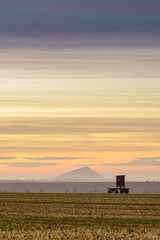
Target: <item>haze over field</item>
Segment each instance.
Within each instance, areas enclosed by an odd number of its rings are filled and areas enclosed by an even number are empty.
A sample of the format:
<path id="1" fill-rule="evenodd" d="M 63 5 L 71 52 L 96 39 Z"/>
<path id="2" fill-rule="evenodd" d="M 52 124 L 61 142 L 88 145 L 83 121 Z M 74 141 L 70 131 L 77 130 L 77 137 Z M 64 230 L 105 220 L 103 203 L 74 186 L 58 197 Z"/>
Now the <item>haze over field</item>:
<path id="1" fill-rule="evenodd" d="M 133 1 L 123 0 L 101 0 L 97 1 L 81 0 L 57 0 L 53 1 L 49 0 L 44 1 L 40 0 L 0 0 L 0 7 L 0 144 L 0 179 L 52 178 L 80 167 L 88 166 L 106 178 L 113 178 L 120 174 L 126 174 L 128 180 L 160 180 L 160 67 L 160 5 L 158 0 L 137 0 Z"/>

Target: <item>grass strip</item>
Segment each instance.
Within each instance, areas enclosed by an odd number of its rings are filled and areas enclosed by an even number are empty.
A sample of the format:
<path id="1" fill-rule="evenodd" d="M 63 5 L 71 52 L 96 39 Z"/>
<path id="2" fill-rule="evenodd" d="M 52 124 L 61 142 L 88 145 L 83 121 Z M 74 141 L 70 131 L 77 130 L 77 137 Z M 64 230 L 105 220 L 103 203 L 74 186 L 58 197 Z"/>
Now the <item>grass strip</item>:
<path id="1" fill-rule="evenodd" d="M 74 228 L 86 226 L 84 227 L 101 227 L 120 228 L 124 228 L 128 229 L 133 228 L 141 228 L 146 229 L 159 228 L 160 224 L 160 219 L 142 219 L 138 218 L 136 219 L 128 218 L 124 219 L 120 218 L 106 218 L 80 217 L 55 217 L 33 216 L 16 216 L 10 215 L 6 216 L 2 215 L 0 217 L 0 229 L 3 230 L 19 230 L 23 229 L 27 230 L 38 229 L 51 229 L 69 227 Z"/>

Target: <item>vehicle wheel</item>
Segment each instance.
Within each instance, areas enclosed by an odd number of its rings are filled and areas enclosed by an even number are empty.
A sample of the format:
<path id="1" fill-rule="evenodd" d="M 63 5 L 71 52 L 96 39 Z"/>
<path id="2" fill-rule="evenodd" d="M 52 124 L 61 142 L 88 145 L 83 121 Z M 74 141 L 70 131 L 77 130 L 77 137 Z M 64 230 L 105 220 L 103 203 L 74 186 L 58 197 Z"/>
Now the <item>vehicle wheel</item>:
<path id="1" fill-rule="evenodd" d="M 124 192 L 123 188 L 122 190 L 121 188 L 120 193 L 123 194 Z"/>

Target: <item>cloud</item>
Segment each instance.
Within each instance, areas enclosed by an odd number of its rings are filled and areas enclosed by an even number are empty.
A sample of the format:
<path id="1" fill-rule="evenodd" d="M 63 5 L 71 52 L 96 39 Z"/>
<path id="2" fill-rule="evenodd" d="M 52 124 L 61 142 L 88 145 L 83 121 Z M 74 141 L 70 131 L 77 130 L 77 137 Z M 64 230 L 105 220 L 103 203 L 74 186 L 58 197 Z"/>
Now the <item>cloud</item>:
<path id="1" fill-rule="evenodd" d="M 7 156 L 3 157 L 5 156 L 0 156 L 0 160 L 10 160 L 18 158 L 16 157 L 5 157 Z"/>
<path id="2" fill-rule="evenodd" d="M 18 122 L 14 125 L 9 121 L 6 126 L 0 126 L 0 133 L 3 134 L 22 134 L 20 135 L 27 134 L 64 134 L 64 133 L 68 134 L 91 133 L 104 133 L 124 132 L 128 133 L 133 132 L 155 132 L 160 131 L 160 122 L 158 118 L 152 119 L 138 118 L 130 118 L 126 117 L 122 118 L 110 118 L 98 117 L 100 118 L 93 117 L 92 119 L 88 117 L 84 118 L 80 117 L 72 118 L 71 117 L 65 118 L 55 118 L 57 119 L 51 118 L 46 118 L 46 121 L 42 118 L 38 119 L 30 119 L 29 121 L 33 120 L 27 124 L 24 119 L 22 123 Z M 131 105 L 124 102 L 120 104 L 116 101 L 116 105 L 110 101 L 110 107 L 114 108 L 115 107 L 131 107 Z M 87 107 L 86 109 L 90 111 L 94 109 L 99 109 L 100 101 L 96 106 L 91 104 L 87 105 L 84 100 Z M 156 103 L 152 102 L 151 105 L 147 105 L 148 108 L 159 107 Z M 70 107 L 76 112 L 78 108 L 70 103 Z M 136 101 L 132 108 L 140 108 Z M 146 108 L 146 104 L 141 103 L 140 107 Z M 107 111 L 105 103 L 102 109 L 103 111 Z M 73 121 L 74 123 L 74 129 L 73 126 Z M 46 114 L 44 111 L 44 115 Z M 61 103 L 64 104 L 64 102 Z"/>
<path id="3" fill-rule="evenodd" d="M 23 159 L 34 160 L 45 160 L 43 161 L 48 160 L 74 160 L 81 159 L 85 159 L 85 157 L 48 157 L 34 158 L 24 158 L 23 156 Z"/>
<path id="4" fill-rule="evenodd" d="M 61 163 L 52 163 L 36 162 L 8 162 L 4 163 L 0 163 L 0 165 L 7 165 L 9 167 L 18 167 L 33 168 L 40 167 L 44 166 L 42 167 L 49 166 L 56 166 L 60 164 Z"/>
<path id="5" fill-rule="evenodd" d="M 85 167 L 98 166 L 97 164 L 76 164 L 71 166 L 81 167 Z"/>
<path id="6" fill-rule="evenodd" d="M 100 166 L 160 166 L 160 160 L 159 162 L 160 157 L 156 157 L 158 158 L 137 158 L 137 159 L 127 163 L 126 162 L 118 163 L 119 164 L 105 163 Z"/>

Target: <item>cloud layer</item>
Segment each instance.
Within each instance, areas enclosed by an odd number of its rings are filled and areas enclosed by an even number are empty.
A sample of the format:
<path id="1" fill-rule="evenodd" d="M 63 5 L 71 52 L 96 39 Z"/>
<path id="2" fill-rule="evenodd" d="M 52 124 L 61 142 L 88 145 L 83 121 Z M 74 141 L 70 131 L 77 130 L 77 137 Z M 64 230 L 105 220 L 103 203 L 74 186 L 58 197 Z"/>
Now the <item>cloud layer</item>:
<path id="1" fill-rule="evenodd" d="M 25 157 L 22 159 L 35 160 L 41 160 L 45 161 L 50 160 L 71 160 L 84 159 L 84 157 L 48 157 L 34 158 L 25 158 Z"/>
<path id="2" fill-rule="evenodd" d="M 0 156 L 0 160 L 9 160 L 16 159 L 16 157 L 12 157 L 4 156 Z"/>
<path id="3" fill-rule="evenodd" d="M 160 159 L 159 157 L 157 158 L 139 158 L 130 162 L 126 163 L 128 162 L 117 163 L 119 164 L 105 163 L 101 165 L 104 166 L 160 166 Z"/>
<path id="4" fill-rule="evenodd" d="M 44 167 L 51 166 L 55 166 L 59 165 L 59 163 L 55 163 L 39 162 L 7 162 L 3 163 L 0 163 L 0 165 L 5 165 L 9 167 L 20 167 L 29 168 Z"/>
<path id="5" fill-rule="evenodd" d="M 128 162 L 124 162 L 116 164 L 109 163 L 97 164 L 76 164 L 72 166 L 80 167 L 103 166 L 141 166 L 160 166 L 160 157 L 156 157 L 158 158 L 139 158 L 135 160 Z M 6 165 L 9 167 L 21 167 L 32 168 L 46 166 L 55 166 L 60 165 L 60 163 L 54 162 L 37 162 L 39 161 L 33 162 L 26 162 L 20 161 L 22 162 L 1 162 L 0 165 Z M 65 160 L 82 159 L 80 158 L 60 158 L 62 157 L 57 158 L 52 157 L 48 158 L 47 157 L 45 158 L 25 158 L 23 159 L 44 160 Z M 9 160 L 12 158 L 7 158 L 6 156 L 6 160 Z M 5 160 L 4 157 L 3 160 Z"/>

